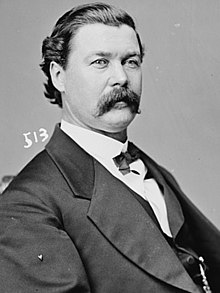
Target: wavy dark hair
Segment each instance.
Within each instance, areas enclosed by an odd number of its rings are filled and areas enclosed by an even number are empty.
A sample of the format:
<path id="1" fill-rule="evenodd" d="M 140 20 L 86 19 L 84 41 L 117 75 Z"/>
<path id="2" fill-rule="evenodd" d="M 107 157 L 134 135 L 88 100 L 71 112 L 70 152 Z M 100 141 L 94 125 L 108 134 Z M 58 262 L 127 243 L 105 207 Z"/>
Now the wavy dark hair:
<path id="1" fill-rule="evenodd" d="M 42 46 L 42 62 L 40 66 L 47 78 L 47 83 L 45 83 L 45 95 L 52 104 L 58 104 L 58 106 L 62 108 L 62 101 L 61 94 L 53 85 L 50 73 L 50 64 L 53 60 L 65 70 L 67 66 L 69 53 L 70 53 L 70 42 L 80 28 L 87 24 L 91 24 L 100 23 L 111 26 L 116 26 L 118 27 L 125 24 L 133 28 L 136 34 L 140 49 L 141 57 L 143 59 L 144 51 L 138 32 L 137 34 L 135 23 L 131 16 L 124 11 L 115 7 L 114 6 L 102 3 L 89 3 L 91 4 L 80 5 L 71 9 L 58 19 L 53 29 L 51 36 L 44 39 Z"/>

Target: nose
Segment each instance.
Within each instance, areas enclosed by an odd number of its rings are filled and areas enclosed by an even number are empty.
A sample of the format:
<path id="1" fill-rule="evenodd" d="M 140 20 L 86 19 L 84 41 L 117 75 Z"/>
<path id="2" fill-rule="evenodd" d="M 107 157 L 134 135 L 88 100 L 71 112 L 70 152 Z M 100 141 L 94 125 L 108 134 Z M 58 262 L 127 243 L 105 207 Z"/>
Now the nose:
<path id="1" fill-rule="evenodd" d="M 114 86 L 118 86 L 116 85 L 122 86 L 126 85 L 128 82 L 128 77 L 126 72 L 122 64 L 120 63 L 118 63 L 114 65 L 112 69 L 111 79 L 111 85 Z"/>

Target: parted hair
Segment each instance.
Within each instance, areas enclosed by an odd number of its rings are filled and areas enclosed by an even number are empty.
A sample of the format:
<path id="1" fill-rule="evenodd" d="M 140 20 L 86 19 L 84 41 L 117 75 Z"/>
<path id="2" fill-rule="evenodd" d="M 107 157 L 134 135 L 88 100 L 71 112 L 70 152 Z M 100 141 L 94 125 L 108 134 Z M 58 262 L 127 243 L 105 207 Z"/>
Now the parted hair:
<path id="1" fill-rule="evenodd" d="M 52 104 L 56 104 L 60 107 L 62 107 L 62 101 L 61 94 L 53 85 L 50 73 L 50 64 L 53 60 L 65 70 L 67 66 L 69 53 L 71 49 L 70 42 L 74 37 L 79 29 L 83 26 L 89 24 L 101 23 L 106 25 L 118 27 L 125 24 L 133 28 L 136 33 L 140 49 L 141 56 L 143 59 L 144 50 L 139 36 L 136 30 L 135 22 L 129 14 L 123 10 L 107 4 L 98 2 L 88 4 L 80 5 L 71 9 L 58 19 L 53 29 L 51 36 L 45 38 L 42 45 L 42 61 L 40 66 L 47 78 L 47 83 L 45 83 L 45 95 Z"/>

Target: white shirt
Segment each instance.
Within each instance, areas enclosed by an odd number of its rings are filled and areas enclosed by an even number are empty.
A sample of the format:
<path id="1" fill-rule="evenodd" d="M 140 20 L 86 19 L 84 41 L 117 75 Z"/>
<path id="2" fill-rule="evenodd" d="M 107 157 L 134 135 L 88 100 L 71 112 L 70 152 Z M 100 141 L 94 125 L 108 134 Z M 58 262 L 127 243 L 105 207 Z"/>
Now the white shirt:
<path id="1" fill-rule="evenodd" d="M 124 144 L 116 140 L 109 137 L 93 131 L 74 125 L 62 120 L 61 123 L 61 129 L 69 136 L 88 153 L 101 163 L 111 174 L 120 180 L 128 186 L 143 198 L 148 201 L 152 208 L 164 233 L 171 237 L 171 232 L 169 226 L 166 207 L 164 198 L 155 180 L 151 179 L 144 180 L 145 174 L 147 173 L 147 169 L 143 162 L 139 159 L 134 162 L 130 164 L 130 169 L 133 169 L 139 172 L 140 176 L 132 172 L 125 175 L 122 174 L 118 169 L 113 160 L 114 157 L 127 150 L 128 140 Z"/>

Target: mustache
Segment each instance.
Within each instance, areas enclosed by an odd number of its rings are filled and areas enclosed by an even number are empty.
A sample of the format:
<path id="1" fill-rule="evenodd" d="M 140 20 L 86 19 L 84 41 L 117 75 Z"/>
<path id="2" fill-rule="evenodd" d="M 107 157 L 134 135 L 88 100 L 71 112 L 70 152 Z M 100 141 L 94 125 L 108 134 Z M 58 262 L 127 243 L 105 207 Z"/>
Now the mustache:
<path id="1" fill-rule="evenodd" d="M 137 94 L 128 88 L 116 88 L 109 92 L 109 93 L 102 96 L 97 106 L 97 111 L 95 115 L 97 117 L 101 116 L 106 113 L 110 111 L 115 105 L 116 103 L 120 102 L 124 102 L 126 103 L 128 107 L 130 107 L 132 113 L 140 113 L 139 107 L 140 103 L 140 95 Z"/>

